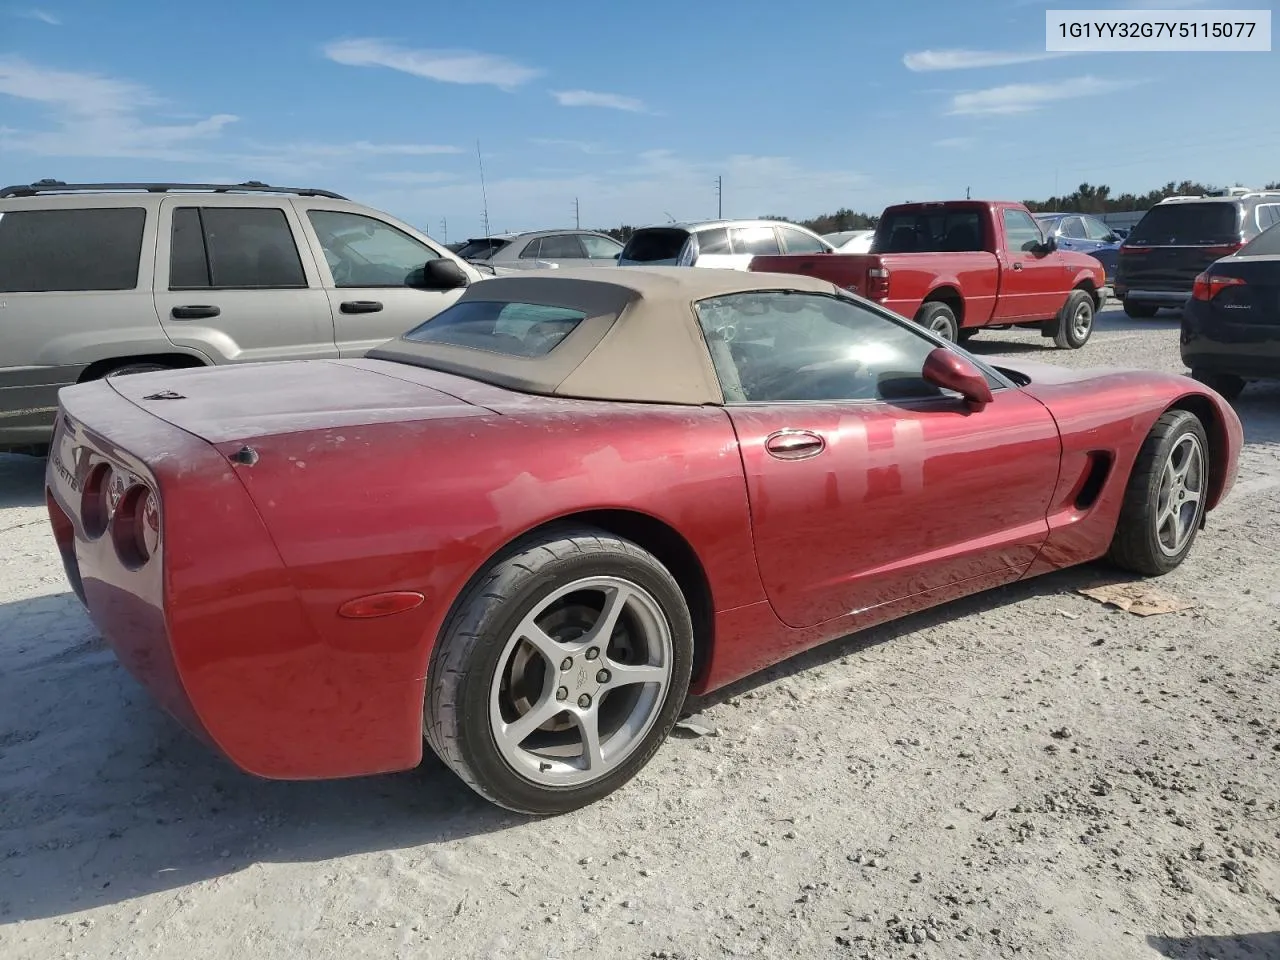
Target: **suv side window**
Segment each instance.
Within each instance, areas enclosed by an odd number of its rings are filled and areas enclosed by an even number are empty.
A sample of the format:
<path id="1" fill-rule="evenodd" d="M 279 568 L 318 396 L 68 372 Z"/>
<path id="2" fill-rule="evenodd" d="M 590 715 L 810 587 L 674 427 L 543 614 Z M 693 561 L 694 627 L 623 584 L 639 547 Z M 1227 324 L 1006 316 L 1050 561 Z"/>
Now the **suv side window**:
<path id="1" fill-rule="evenodd" d="M 283 210 L 270 207 L 177 207 L 173 212 L 169 289 L 295 289 L 308 286 L 290 226 Z"/>
<path id="2" fill-rule="evenodd" d="M 391 225 L 372 217 L 347 212 L 324 210 L 308 210 L 307 215 L 321 245 L 336 287 L 391 287 L 414 286 L 421 282 L 424 263 L 439 257 L 434 250 Z"/>
<path id="3" fill-rule="evenodd" d="M 586 259 L 586 254 L 575 234 L 560 234 L 547 236 L 542 238 L 539 258 L 546 260 L 577 259 Z"/>
<path id="4" fill-rule="evenodd" d="M 734 254 L 765 255 L 772 255 L 781 253 L 773 228 L 766 226 L 758 227 L 736 227 L 729 230 Z"/>
<path id="5" fill-rule="evenodd" d="M 720 227 L 700 231 L 695 234 L 698 246 L 699 255 L 727 255 L 731 253 L 731 249 L 727 229 Z"/>
<path id="6" fill-rule="evenodd" d="M 542 238 L 535 238 L 527 243 L 519 255 L 520 259 L 539 259 Z"/>
<path id="7" fill-rule="evenodd" d="M 1256 222 L 1259 230 L 1264 231 L 1274 224 L 1280 222 L 1280 204 L 1276 203 L 1260 204 L 1256 209 L 1255 216 Z"/>
<path id="8" fill-rule="evenodd" d="M 778 226 L 778 230 L 783 239 L 787 253 L 794 254 L 819 253 L 825 252 L 825 247 L 815 238 L 800 230 L 786 226 Z"/>
<path id="9" fill-rule="evenodd" d="M 1012 252 L 1032 252 L 1044 239 L 1034 219 L 1024 211 L 1007 208 L 1002 211 L 1008 250 Z"/>
<path id="10" fill-rule="evenodd" d="M 610 239 L 604 237 L 587 234 L 582 234 L 579 238 L 586 251 L 587 255 L 590 259 L 611 260 L 616 259 L 621 252 L 622 245 Z"/>
<path id="11" fill-rule="evenodd" d="M 1082 217 L 1087 238 L 1096 241 L 1108 242 L 1112 234 L 1111 228 L 1101 221 L 1092 217 Z"/>
<path id="12" fill-rule="evenodd" d="M 102 291 L 134 290 L 137 286 L 146 210 L 135 206 L 72 209 L 14 210 L 0 214 L 0 293 Z"/>
<path id="13" fill-rule="evenodd" d="M 1063 219 L 1061 232 L 1063 236 L 1073 239 L 1086 239 L 1086 233 L 1080 217 L 1067 217 Z"/>

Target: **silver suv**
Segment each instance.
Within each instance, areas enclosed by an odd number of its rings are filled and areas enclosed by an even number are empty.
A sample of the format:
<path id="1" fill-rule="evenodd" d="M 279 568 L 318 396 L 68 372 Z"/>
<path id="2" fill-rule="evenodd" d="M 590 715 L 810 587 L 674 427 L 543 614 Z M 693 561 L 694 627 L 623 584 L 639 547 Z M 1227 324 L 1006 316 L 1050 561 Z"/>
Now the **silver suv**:
<path id="1" fill-rule="evenodd" d="M 624 266 L 651 266 L 670 265 L 747 270 L 753 256 L 789 253 L 831 253 L 834 249 L 832 245 L 811 231 L 799 225 L 770 220 L 717 220 L 711 221 L 678 223 L 640 228 L 633 233 L 619 255 L 618 264 Z"/>
<path id="2" fill-rule="evenodd" d="M 324 190 L 274 187 L 255 181 L 239 184 L 71 184 L 47 180 L 0 190 L 0 450 L 39 446 L 49 442 L 60 387 L 105 376 L 168 368 L 259 361 L 356 356 L 422 322 L 456 301 L 465 286 L 488 276 L 402 221 Z"/>
<path id="3" fill-rule="evenodd" d="M 494 268 L 494 273 L 545 268 L 615 267 L 623 246 L 611 237 L 594 231 L 572 230 L 548 230 L 515 234 L 506 234 L 471 239 L 457 251 L 458 256 L 475 264 Z"/>

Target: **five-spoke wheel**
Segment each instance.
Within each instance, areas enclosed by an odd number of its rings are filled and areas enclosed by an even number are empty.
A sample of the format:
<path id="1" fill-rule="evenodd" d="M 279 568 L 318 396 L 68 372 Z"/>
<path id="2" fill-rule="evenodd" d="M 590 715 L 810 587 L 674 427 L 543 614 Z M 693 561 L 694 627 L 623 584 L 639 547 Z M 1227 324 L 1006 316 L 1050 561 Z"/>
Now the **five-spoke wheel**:
<path id="1" fill-rule="evenodd" d="M 670 731 L 688 690 L 693 654 L 692 626 L 686 599 L 674 578 L 656 557 L 633 542 L 592 529 L 576 528 L 550 532 L 515 546 L 474 579 L 453 610 L 432 656 L 424 721 L 427 739 L 437 754 L 475 790 L 496 803 L 519 812 L 545 814 L 565 812 L 597 800 L 625 783 L 647 762 Z"/>

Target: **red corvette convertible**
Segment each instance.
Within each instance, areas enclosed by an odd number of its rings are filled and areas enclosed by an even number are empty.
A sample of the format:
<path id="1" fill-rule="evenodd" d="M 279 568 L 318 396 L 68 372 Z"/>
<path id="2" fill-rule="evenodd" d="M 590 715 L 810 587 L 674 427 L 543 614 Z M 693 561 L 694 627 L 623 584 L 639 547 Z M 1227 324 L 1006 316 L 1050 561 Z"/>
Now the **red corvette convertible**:
<path id="1" fill-rule="evenodd" d="M 815 644 L 960 596 L 1104 556 L 1125 569 L 1156 576 L 1177 566 L 1235 479 L 1242 425 L 1220 395 L 1185 377 L 1146 372 L 989 365 L 901 318 L 815 278 L 709 270 L 620 268 L 489 279 L 473 284 L 453 306 L 366 357 L 137 374 L 65 388 L 47 475 L 48 511 L 70 582 L 119 658 L 172 714 L 243 770 L 268 778 L 333 778 L 400 770 L 419 764 L 424 741 L 478 793 L 512 810 L 547 814 L 575 809 L 620 787 L 652 757 L 691 691 L 707 692 Z"/>

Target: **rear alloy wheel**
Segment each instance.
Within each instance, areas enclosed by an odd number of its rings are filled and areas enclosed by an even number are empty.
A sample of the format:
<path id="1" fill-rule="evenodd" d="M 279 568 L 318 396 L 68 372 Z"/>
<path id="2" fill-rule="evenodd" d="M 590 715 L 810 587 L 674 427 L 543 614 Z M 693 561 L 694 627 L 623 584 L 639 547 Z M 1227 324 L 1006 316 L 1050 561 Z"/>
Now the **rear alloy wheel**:
<path id="1" fill-rule="evenodd" d="M 1055 343 L 1059 348 L 1080 349 L 1090 338 L 1093 329 L 1095 312 L 1095 304 L 1091 295 L 1085 290 L 1075 290 L 1069 295 L 1054 324 L 1053 333 Z"/>
<path id="2" fill-rule="evenodd" d="M 1230 402 L 1237 399 L 1246 385 L 1246 380 L 1236 375 L 1217 373 L 1193 369 L 1191 373 L 1191 377 L 1218 393 L 1225 399 Z"/>
<path id="3" fill-rule="evenodd" d="M 954 312 L 947 304 L 939 302 L 929 302 L 922 305 L 914 319 L 917 324 L 945 339 L 952 342 L 957 342 L 959 334 L 959 326 Z"/>
<path id="4" fill-rule="evenodd" d="M 676 581 L 652 554 L 632 542 L 586 527 L 551 533 L 517 546 L 475 580 L 452 614 L 432 655 L 424 717 L 426 739 L 441 759 L 478 793 L 500 806 L 525 814 L 546 815 L 568 812 L 602 798 L 627 782 L 647 763 L 669 733 L 686 696 L 691 675 L 693 640 L 690 613 Z"/>
<path id="5" fill-rule="evenodd" d="M 1172 410 L 1158 420 L 1141 447 L 1127 487 L 1117 527 L 1108 556 L 1111 561 L 1122 568 L 1148 576 L 1162 575 L 1176 568 L 1190 551 L 1204 514 L 1209 482 L 1208 442 L 1202 422 L 1193 414 L 1183 410 Z"/>
<path id="6" fill-rule="evenodd" d="M 1128 317 L 1136 319 L 1149 319 L 1155 317 L 1159 309 L 1157 305 L 1137 303 L 1127 299 L 1122 302 L 1124 311 Z"/>

